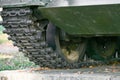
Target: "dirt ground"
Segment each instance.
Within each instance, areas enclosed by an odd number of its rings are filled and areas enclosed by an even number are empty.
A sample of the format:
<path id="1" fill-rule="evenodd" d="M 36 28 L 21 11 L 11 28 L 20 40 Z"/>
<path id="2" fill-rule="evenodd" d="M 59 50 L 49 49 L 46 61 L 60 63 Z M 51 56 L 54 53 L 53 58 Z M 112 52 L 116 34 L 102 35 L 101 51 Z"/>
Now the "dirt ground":
<path id="1" fill-rule="evenodd" d="M 6 38 L 8 38 L 8 35 L 4 34 L 2 34 L 1 36 L 0 34 L 0 39 L 4 41 L 4 43 L 3 41 L 0 45 L 0 53 L 5 54 L 9 54 L 18 52 L 18 48 L 14 46 L 13 47 L 12 41 L 10 41 Z"/>
<path id="2" fill-rule="evenodd" d="M 18 52 L 18 48 L 12 45 L 12 43 L 4 43 L 0 45 L 0 53 L 4 54 L 2 53 L 6 54 L 9 54 Z"/>
<path id="3" fill-rule="evenodd" d="M 37 80 L 35 79 L 40 80 L 120 80 L 120 73 L 119 71 L 120 67 L 118 66 L 114 67 L 114 68 L 109 66 L 107 67 L 102 67 L 94 68 L 80 69 L 60 70 L 37 70 L 39 71 L 31 70 L 22 70 L 8 71 L 4 71 L 0 72 L 0 78 L 4 80 Z M 118 70 L 116 71 L 110 71 L 112 70 Z"/>
<path id="4" fill-rule="evenodd" d="M 1 53 L 7 54 L 5 53 L 9 54 L 10 53 L 14 53 L 18 52 L 18 48 L 12 45 L 12 43 L 8 43 L 10 42 L 6 43 L 0 44 L 0 53 Z"/>

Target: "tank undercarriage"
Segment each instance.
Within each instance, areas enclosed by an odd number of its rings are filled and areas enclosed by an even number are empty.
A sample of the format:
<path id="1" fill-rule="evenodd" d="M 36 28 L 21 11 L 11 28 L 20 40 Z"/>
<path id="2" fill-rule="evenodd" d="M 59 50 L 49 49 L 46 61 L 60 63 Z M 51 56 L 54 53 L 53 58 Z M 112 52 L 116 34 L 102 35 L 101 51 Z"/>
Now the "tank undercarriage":
<path id="1" fill-rule="evenodd" d="M 23 52 L 26 57 L 27 57 L 36 64 L 42 66 L 40 67 L 59 68 L 77 68 L 84 67 L 95 66 L 104 64 L 108 64 L 114 61 L 120 62 L 120 47 L 119 36 L 109 37 L 110 36 L 102 37 L 82 37 L 78 36 L 70 35 L 66 33 L 62 30 L 55 26 L 54 23 L 52 23 L 48 20 L 41 17 L 39 20 L 35 14 L 35 10 L 34 8 L 26 7 L 21 7 L 19 8 L 4 8 L 2 12 L 3 23 L 1 24 L 7 29 L 3 32 L 6 33 L 10 36 L 9 39 L 13 41 L 15 46 L 19 47 L 19 50 Z"/>

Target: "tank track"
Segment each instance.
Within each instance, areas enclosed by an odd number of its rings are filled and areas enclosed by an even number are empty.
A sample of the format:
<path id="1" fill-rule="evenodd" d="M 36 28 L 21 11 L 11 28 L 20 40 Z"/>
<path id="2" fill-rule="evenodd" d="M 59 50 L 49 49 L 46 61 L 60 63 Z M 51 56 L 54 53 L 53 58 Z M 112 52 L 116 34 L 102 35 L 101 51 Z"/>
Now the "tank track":
<path id="1" fill-rule="evenodd" d="M 29 60 L 34 62 L 36 64 L 41 66 L 39 67 L 48 67 L 53 69 L 58 68 L 78 68 L 82 67 L 95 66 L 104 64 L 105 63 L 91 60 L 80 61 L 76 63 L 70 63 L 66 62 L 64 58 L 50 47 L 49 48 L 45 40 L 45 32 L 44 27 L 47 26 L 48 22 L 48 21 L 43 19 L 39 20 L 39 23 L 33 16 L 33 10 L 28 7 L 22 7 L 20 8 L 4 8 L 2 12 L 3 23 L 1 24 L 7 29 L 3 32 L 6 33 L 10 36 L 8 39 L 13 41 L 15 46 L 19 47 L 19 50 L 23 52 L 25 56 L 29 58 Z"/>

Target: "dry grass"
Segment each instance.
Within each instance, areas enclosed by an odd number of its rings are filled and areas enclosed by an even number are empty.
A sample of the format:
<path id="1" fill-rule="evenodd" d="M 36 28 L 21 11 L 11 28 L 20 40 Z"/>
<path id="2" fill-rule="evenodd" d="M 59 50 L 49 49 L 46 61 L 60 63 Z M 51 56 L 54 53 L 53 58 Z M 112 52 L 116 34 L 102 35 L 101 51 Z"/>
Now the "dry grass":
<path id="1" fill-rule="evenodd" d="M 17 52 L 19 51 L 15 52 L 11 52 L 13 51 L 17 51 L 13 49 L 17 49 L 12 45 L 12 41 L 10 41 L 7 39 L 8 35 L 7 34 L 3 34 L 1 31 L 0 36 L 0 50 L 1 48 L 0 53 L 0 71 L 7 70 L 14 70 L 21 69 L 37 67 L 34 63 L 30 62 L 28 58 L 24 57 L 23 53 Z M 10 51 L 5 51 L 8 50 Z M 3 52 L 2 50 L 3 48 Z M 7 53 L 8 52 L 10 53 Z"/>
<path id="2" fill-rule="evenodd" d="M 11 59 L 15 56 L 14 55 L 6 54 L 0 54 L 0 59 Z"/>
<path id="3" fill-rule="evenodd" d="M 11 54 L 7 55 L 0 55 L 0 71 L 7 70 L 14 70 L 23 69 L 30 68 L 37 67 L 34 63 L 30 62 L 28 58 L 24 57 L 22 53 L 15 53 L 17 54 L 13 54 L 9 55 Z"/>
<path id="4" fill-rule="evenodd" d="M 11 43 L 13 42 L 8 40 L 8 35 L 6 34 L 0 34 L 0 44 L 5 43 Z"/>

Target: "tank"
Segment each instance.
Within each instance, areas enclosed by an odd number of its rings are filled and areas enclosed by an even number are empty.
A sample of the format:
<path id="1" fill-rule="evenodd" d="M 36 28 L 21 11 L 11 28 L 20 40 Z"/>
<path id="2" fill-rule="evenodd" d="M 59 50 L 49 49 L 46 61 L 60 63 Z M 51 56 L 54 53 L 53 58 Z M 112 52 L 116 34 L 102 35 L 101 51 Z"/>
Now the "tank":
<path id="1" fill-rule="evenodd" d="M 23 52 L 25 56 L 29 58 L 29 60 L 34 62 L 36 64 L 41 66 L 39 67 L 58 68 L 64 69 L 71 68 L 77 68 L 84 67 L 95 66 L 103 64 L 108 64 L 113 62 L 114 61 L 119 63 L 120 61 L 120 26 L 120 0 L 0 0 L 0 6 L 3 7 L 3 11 L 1 13 L 3 20 L 2 25 L 7 29 L 3 32 L 8 34 L 9 38 L 8 39 L 13 41 L 15 46 L 19 47 L 19 50 Z"/>

